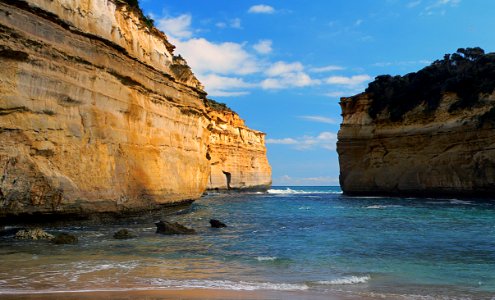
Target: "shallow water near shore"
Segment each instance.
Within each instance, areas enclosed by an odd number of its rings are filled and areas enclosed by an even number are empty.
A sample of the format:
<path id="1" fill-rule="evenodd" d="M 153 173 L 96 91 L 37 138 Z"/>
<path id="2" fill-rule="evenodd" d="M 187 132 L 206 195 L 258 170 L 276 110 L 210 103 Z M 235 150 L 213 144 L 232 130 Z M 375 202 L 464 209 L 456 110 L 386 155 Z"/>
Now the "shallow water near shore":
<path id="1" fill-rule="evenodd" d="M 168 219 L 196 229 L 197 235 L 179 236 L 165 236 L 156 234 L 154 224 L 137 223 L 95 226 L 73 226 L 69 228 L 45 228 L 49 233 L 69 232 L 79 236 L 79 245 L 54 245 L 45 241 L 20 241 L 8 236 L 0 238 L 0 294 L 40 293 L 70 291 L 147 290 L 174 289 L 214 289 L 256 291 L 297 291 L 303 293 L 359 295 L 363 297 L 422 298 L 452 298 L 489 299 L 495 296 L 495 201 L 467 201 L 451 199 L 415 199 L 371 197 L 345 197 L 338 187 L 275 187 L 266 194 L 211 194 L 192 204 L 189 213 L 172 216 Z M 137 238 L 126 240 L 116 240 L 111 236 L 121 228 L 129 228 L 137 234 Z M 216 218 L 227 224 L 228 228 L 218 229 L 209 228 L 209 218 Z"/>

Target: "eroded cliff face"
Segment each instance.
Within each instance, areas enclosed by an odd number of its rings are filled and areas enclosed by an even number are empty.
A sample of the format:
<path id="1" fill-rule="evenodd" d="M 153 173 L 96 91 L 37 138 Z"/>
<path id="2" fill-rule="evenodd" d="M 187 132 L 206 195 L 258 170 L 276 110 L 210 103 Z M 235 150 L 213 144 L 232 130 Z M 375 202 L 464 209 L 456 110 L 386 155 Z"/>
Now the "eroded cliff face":
<path id="1" fill-rule="evenodd" d="M 261 132 L 247 128 L 241 118 L 234 112 L 227 110 L 217 110 L 208 107 L 208 114 L 211 119 L 210 131 L 211 131 L 208 155 L 211 165 L 210 176 L 207 189 L 218 190 L 265 191 L 271 186 L 271 168 L 266 157 L 265 134 Z"/>
<path id="2" fill-rule="evenodd" d="M 475 107 L 449 112 L 449 107 L 458 100 L 458 95 L 451 93 L 443 95 L 439 106 L 434 112 L 425 112 L 425 105 L 421 105 L 408 112 L 401 121 L 391 122 L 387 109 L 373 119 L 368 112 L 373 99 L 370 95 L 364 93 L 353 97 L 341 99 L 343 120 L 338 136 L 337 148 L 340 162 L 340 181 L 343 191 L 348 194 L 363 195 L 376 195 L 476 197 L 492 196 L 495 192 L 495 129 L 492 122 L 485 122 L 482 117 L 495 107 L 495 95 L 485 95 Z"/>
<path id="3" fill-rule="evenodd" d="M 201 85 L 183 59 L 173 56 L 173 47 L 162 33 L 145 25 L 139 13 L 117 0 L 7 0 L 0 3 L 0 196 L 0 216 L 35 213 L 67 213 L 118 212 L 153 208 L 161 204 L 170 204 L 199 198 L 206 188 L 210 172 L 210 161 L 206 158 L 210 140 L 210 120 L 204 104 L 205 94 Z"/>

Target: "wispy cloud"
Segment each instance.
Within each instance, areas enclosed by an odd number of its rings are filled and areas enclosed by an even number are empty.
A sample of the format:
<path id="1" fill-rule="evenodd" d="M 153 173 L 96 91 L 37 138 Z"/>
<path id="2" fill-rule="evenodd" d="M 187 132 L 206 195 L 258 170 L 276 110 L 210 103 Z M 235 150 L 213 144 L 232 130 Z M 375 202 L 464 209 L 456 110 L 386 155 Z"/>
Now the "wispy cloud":
<path id="1" fill-rule="evenodd" d="M 273 14 L 275 11 L 275 9 L 271 6 L 263 4 L 258 4 L 260 5 L 256 5 L 252 6 L 248 9 L 248 13 L 259 14 Z"/>
<path id="2" fill-rule="evenodd" d="M 431 61 L 427 60 L 419 60 L 415 61 L 406 61 L 386 62 L 378 62 L 373 64 L 372 66 L 380 67 L 399 66 L 407 66 L 422 65 L 426 65 L 431 64 Z"/>
<path id="3" fill-rule="evenodd" d="M 270 40 L 261 40 L 253 46 L 254 50 L 260 54 L 268 54 L 272 52 L 272 41 Z"/>
<path id="4" fill-rule="evenodd" d="M 413 1 L 409 2 L 406 6 L 408 7 L 406 8 L 412 8 L 416 7 L 422 3 L 422 0 L 415 0 L 417 1 Z"/>
<path id="5" fill-rule="evenodd" d="M 329 66 L 317 67 L 312 68 L 308 71 L 312 72 L 317 73 L 331 72 L 335 71 L 344 70 L 345 68 L 341 66 L 333 65 L 327 65 Z"/>
<path id="6" fill-rule="evenodd" d="M 337 135 L 332 132 L 323 132 L 316 136 L 305 136 L 297 138 L 268 139 L 266 141 L 267 144 L 273 144 L 290 145 L 295 149 L 300 151 L 309 150 L 316 148 L 322 148 L 328 150 L 335 150 L 336 148 Z"/>
<path id="7" fill-rule="evenodd" d="M 363 75 L 356 75 L 348 77 L 344 76 L 333 76 L 329 77 L 324 81 L 329 84 L 336 85 L 351 86 L 355 86 L 360 85 L 369 81 L 373 78 L 372 77 L 366 74 L 361 74 Z"/>
<path id="8" fill-rule="evenodd" d="M 221 28 L 227 28 L 242 29 L 242 23 L 240 18 L 235 18 L 230 20 L 227 22 L 217 22 L 215 25 L 216 27 Z"/>
<path id="9" fill-rule="evenodd" d="M 327 117 L 321 116 L 299 116 L 300 119 L 302 119 L 314 122 L 330 124 L 336 124 L 337 122 L 335 119 Z"/>
<path id="10" fill-rule="evenodd" d="M 422 12 L 421 11 L 421 15 L 433 15 L 437 14 L 444 15 L 446 14 L 448 8 L 456 7 L 460 4 L 461 0 L 434 0 L 433 2 L 426 6 Z"/>

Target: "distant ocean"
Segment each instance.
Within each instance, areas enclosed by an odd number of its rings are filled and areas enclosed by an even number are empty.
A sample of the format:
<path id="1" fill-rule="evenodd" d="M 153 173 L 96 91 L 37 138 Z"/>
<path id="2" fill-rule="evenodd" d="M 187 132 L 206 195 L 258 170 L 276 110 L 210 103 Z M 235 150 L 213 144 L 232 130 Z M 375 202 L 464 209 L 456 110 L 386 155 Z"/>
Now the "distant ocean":
<path id="1" fill-rule="evenodd" d="M 21 241 L 8 237 L 0 237 L 0 295 L 30 292 L 182 289 L 197 288 L 245 290 L 270 290 L 353 295 L 410 299 L 490 299 L 495 297 L 495 201 L 469 201 L 453 199 L 433 199 L 362 197 L 344 197 L 339 187 L 281 187 L 274 187 L 265 194 L 211 194 L 193 203 L 188 213 L 171 216 L 170 220 L 179 222 L 197 230 L 198 234 L 187 236 L 166 236 L 155 234 L 155 225 L 137 223 L 96 226 L 80 226 L 63 229 L 79 236 L 79 244 L 59 246 L 39 241 Z M 129 228 L 139 236 L 130 240 L 115 240 L 111 235 L 120 228 Z M 208 222 L 210 218 L 219 219 L 229 226 L 223 229 L 211 229 Z M 60 229 L 44 228 L 55 234 Z"/>

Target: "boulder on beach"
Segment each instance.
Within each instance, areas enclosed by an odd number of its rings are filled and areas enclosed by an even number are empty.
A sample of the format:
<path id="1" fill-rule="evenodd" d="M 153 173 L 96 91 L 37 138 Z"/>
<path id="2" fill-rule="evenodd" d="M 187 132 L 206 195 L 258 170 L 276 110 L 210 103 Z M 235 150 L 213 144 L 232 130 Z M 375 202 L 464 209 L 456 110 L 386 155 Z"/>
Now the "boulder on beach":
<path id="1" fill-rule="evenodd" d="M 52 241 L 53 243 L 58 244 L 77 244 L 78 242 L 78 238 L 74 235 L 66 233 L 61 233 L 52 239 Z"/>
<path id="2" fill-rule="evenodd" d="M 223 228 L 227 227 L 227 225 L 220 221 L 215 219 L 210 219 L 210 221 L 209 222 L 212 228 Z"/>
<path id="3" fill-rule="evenodd" d="M 194 234 L 197 232 L 193 229 L 191 229 L 184 226 L 178 223 L 173 223 L 165 221 L 161 221 L 154 224 L 158 227 L 157 228 L 156 233 L 167 235 L 184 234 Z"/>
<path id="4" fill-rule="evenodd" d="M 31 229 L 22 229 L 16 232 L 15 237 L 17 239 L 42 240 L 50 240 L 54 238 L 54 236 L 44 231 L 43 229 L 39 228 L 33 228 Z"/>
<path id="5" fill-rule="evenodd" d="M 122 229 L 114 233 L 113 237 L 116 239 L 128 239 L 135 238 L 136 236 L 133 232 L 127 229 Z"/>

